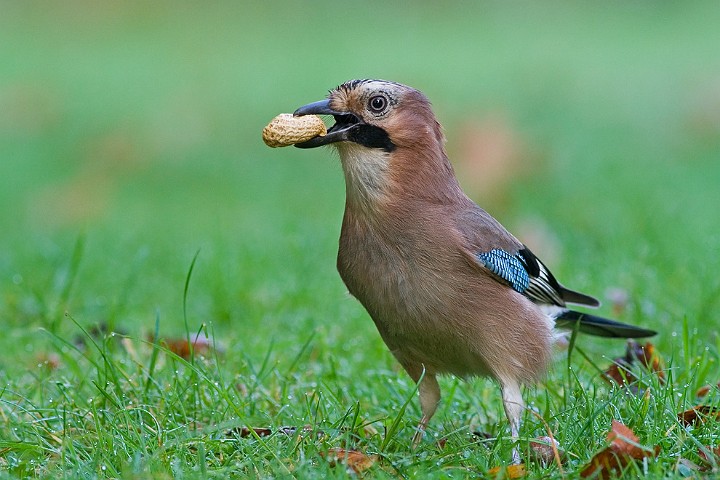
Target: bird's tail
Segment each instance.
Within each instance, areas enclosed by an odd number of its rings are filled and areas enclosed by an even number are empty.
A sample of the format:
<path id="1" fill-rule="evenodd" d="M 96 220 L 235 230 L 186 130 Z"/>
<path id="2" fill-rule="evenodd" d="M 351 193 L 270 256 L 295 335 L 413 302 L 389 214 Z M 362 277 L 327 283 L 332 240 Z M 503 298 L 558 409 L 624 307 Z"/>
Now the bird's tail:
<path id="1" fill-rule="evenodd" d="M 567 310 L 559 315 L 556 319 L 556 327 L 572 330 L 576 328 L 581 332 L 596 336 L 604 337 L 625 338 L 641 338 L 656 335 L 655 331 L 634 326 L 597 316 L 571 310 Z"/>

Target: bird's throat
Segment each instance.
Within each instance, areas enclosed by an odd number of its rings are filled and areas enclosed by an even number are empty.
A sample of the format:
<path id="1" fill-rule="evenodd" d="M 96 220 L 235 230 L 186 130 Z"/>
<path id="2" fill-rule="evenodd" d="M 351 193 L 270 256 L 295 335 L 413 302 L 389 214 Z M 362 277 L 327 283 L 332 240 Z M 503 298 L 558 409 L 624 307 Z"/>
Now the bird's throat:
<path id="1" fill-rule="evenodd" d="M 348 206 L 354 209 L 368 213 L 375 211 L 378 205 L 386 200 L 390 193 L 390 154 L 380 149 L 369 148 L 350 142 L 337 143 L 346 182 L 346 191 Z"/>

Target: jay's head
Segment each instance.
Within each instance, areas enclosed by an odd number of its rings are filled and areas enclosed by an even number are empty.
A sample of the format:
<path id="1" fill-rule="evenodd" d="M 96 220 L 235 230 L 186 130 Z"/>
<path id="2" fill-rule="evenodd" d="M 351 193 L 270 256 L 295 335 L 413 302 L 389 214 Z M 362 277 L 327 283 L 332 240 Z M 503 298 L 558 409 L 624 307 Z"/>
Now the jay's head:
<path id="1" fill-rule="evenodd" d="M 351 80 L 330 91 L 326 99 L 302 107 L 295 111 L 296 116 L 309 114 L 332 115 L 336 121 L 326 134 L 295 145 L 300 148 L 311 148 L 332 144 L 338 148 L 346 180 L 348 205 L 374 215 L 381 211 L 379 205 L 386 205 L 401 197 L 431 198 L 435 201 L 442 201 L 451 195 L 459 195 L 459 186 L 443 148 L 444 140 L 441 128 L 432 111 L 429 101 L 421 92 L 405 85 L 381 80 Z"/>
<path id="2" fill-rule="evenodd" d="M 334 144 L 340 148 L 350 143 L 370 149 L 376 149 L 389 153 L 393 152 L 397 149 L 411 148 L 441 150 L 444 141 L 440 126 L 436 120 L 428 100 L 420 91 L 398 83 L 380 80 L 351 80 L 332 90 L 326 99 L 303 106 L 295 111 L 295 115 L 321 114 L 334 116 L 335 124 L 329 128 L 327 134 L 296 145 L 300 148 L 312 148 L 325 145 Z"/>

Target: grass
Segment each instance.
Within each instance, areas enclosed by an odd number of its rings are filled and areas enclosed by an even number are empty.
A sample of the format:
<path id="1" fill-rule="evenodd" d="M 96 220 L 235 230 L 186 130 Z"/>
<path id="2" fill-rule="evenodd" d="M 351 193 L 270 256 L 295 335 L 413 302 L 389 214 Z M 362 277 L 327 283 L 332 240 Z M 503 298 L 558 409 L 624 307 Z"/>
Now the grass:
<path id="1" fill-rule="evenodd" d="M 612 418 L 631 426 L 644 446 L 661 446 L 658 458 L 628 466 L 627 478 L 699 475 L 682 458 L 702 465 L 697 448 L 719 445 L 717 419 L 692 428 L 679 425 L 676 414 L 698 403 L 720 406 L 719 389 L 697 399 L 697 388 L 720 381 L 719 301 L 720 201 L 720 63 L 716 51 L 720 10 L 715 3 L 578 5 L 553 2 L 539 4 L 399 5 L 370 3 L 361 8 L 333 3 L 179 5 L 164 2 L 103 5 L 77 1 L 50 6 L 39 2 L 3 3 L 0 27 L 0 147 L 0 320 L 3 326 L 0 363 L 0 475 L 7 478 L 103 478 L 348 477 L 324 458 L 331 448 L 345 447 L 380 456 L 364 477 L 470 478 L 508 461 L 510 448 L 497 387 L 487 380 L 442 379 L 443 400 L 427 440 L 415 453 L 408 448 L 419 412 L 413 385 L 387 352 L 365 311 L 347 296 L 333 265 L 345 192 L 339 167 L 329 151 L 268 150 L 260 141 L 259 130 L 275 114 L 321 98 L 327 89 L 354 77 L 381 77 L 412 84 L 428 94 L 446 131 L 451 159 L 463 161 L 463 127 L 498 118 L 517 146 L 523 167 L 493 193 L 472 189 L 473 178 L 462 176 L 473 197 L 513 230 L 541 235 L 537 250 L 564 283 L 604 298 L 602 313 L 661 331 L 654 342 L 665 361 L 667 381 L 637 371 L 650 393 L 636 396 L 602 381 L 597 374 L 625 351 L 622 343 L 580 337 L 569 361 L 562 352 L 543 384 L 524 391 L 533 413 L 526 414 L 520 445 L 551 430 L 569 456 L 564 466 L 528 464 L 530 478 L 574 477 L 604 443 Z M 184 359 L 169 351 L 166 340 L 191 337 L 206 332 L 216 346 Z M 241 436 L 242 426 L 271 427 L 271 436 Z M 627 293 L 629 300 L 614 312 L 609 287 Z M 491 439 L 473 437 L 474 430 L 488 433 Z"/>

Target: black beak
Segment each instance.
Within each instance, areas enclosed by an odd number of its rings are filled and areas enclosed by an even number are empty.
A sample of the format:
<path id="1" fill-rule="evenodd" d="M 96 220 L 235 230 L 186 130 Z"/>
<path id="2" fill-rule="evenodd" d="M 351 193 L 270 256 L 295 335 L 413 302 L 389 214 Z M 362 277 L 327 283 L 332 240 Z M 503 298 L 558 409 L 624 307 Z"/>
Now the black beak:
<path id="1" fill-rule="evenodd" d="M 313 114 L 320 115 L 333 115 L 336 123 L 328 129 L 327 135 L 315 137 L 305 142 L 294 145 L 299 148 L 313 148 L 338 142 L 347 141 L 352 141 L 352 132 L 362 123 L 358 117 L 348 112 L 342 112 L 332 109 L 329 104 L 329 100 L 325 99 L 298 108 L 294 113 L 295 116 L 300 116 Z"/>
<path id="2" fill-rule="evenodd" d="M 319 114 L 334 115 L 342 115 L 343 113 L 334 110 L 330 108 L 328 99 L 314 102 L 299 108 L 292 114 L 295 116 L 301 116 L 310 114 L 314 114 L 321 115 Z"/>

